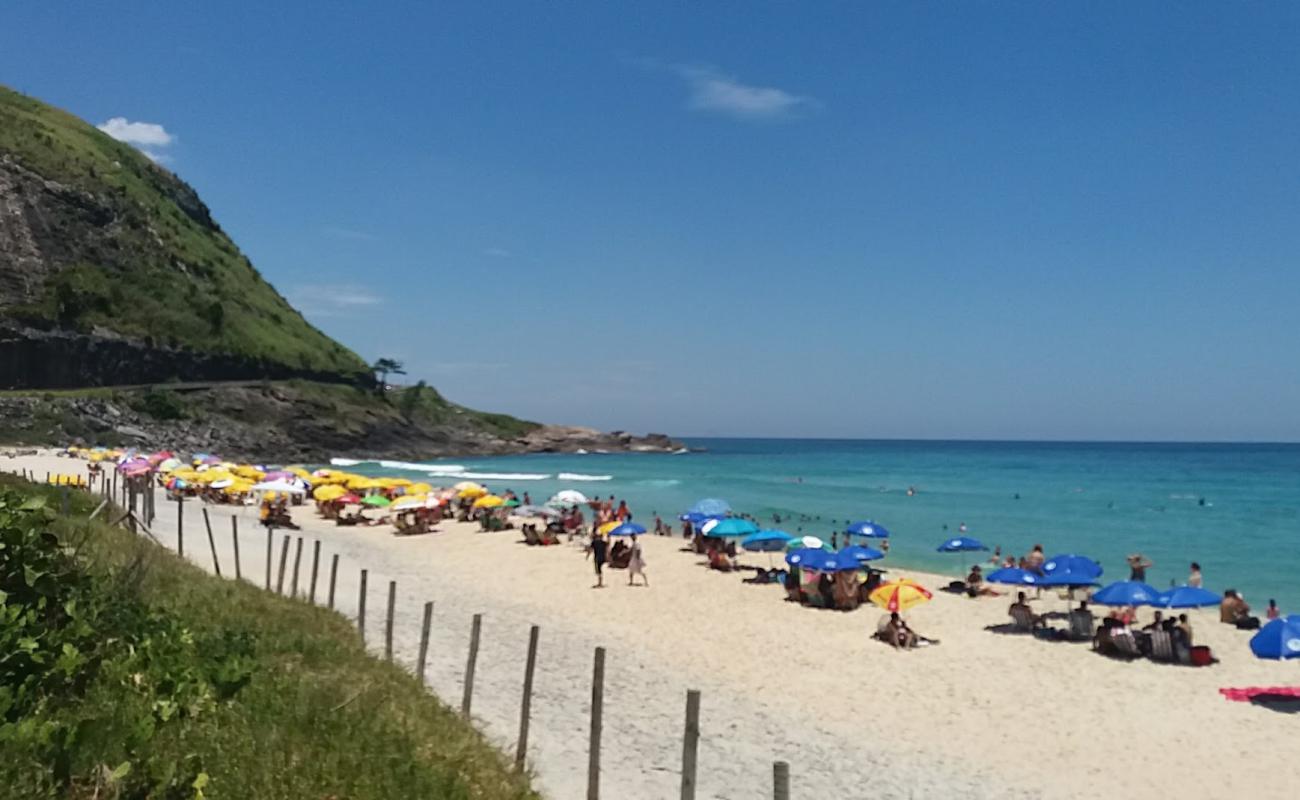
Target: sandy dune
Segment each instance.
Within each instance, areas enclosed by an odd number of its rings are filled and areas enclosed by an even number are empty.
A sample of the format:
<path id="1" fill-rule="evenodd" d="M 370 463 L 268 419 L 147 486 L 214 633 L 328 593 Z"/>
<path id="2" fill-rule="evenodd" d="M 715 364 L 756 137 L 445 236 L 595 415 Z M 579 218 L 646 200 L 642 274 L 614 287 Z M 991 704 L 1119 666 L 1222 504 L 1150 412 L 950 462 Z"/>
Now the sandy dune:
<path id="1" fill-rule="evenodd" d="M 908 615 L 914 629 L 942 641 L 939 646 L 900 653 L 868 638 L 881 613 L 874 608 L 845 613 L 812 610 L 785 603 L 780 587 L 744 585 L 738 576 L 710 572 L 675 539 L 644 537 L 651 588 L 627 587 L 625 572 L 614 571 L 603 590 L 593 590 L 591 564 L 576 547 L 527 548 L 514 532 L 479 534 L 471 526 L 445 522 L 436 534 L 395 538 L 388 528 L 338 528 L 318 521 L 308 506 L 296 512 L 305 542 L 300 586 L 306 587 L 313 541 L 323 543 L 318 602 L 323 603 L 330 555 L 340 555 L 337 608 L 355 617 L 360 568 L 369 569 L 368 641 L 380 650 L 388 580 L 397 580 L 396 649 L 398 659 L 414 664 L 423 602 L 436 602 L 428 681 L 450 705 L 459 706 L 472 613 L 485 615 L 472 714 L 502 748 L 513 748 L 529 625 L 542 626 L 528 758 L 543 792 L 556 799 L 585 797 L 592 654 L 596 645 L 607 647 L 602 793 L 609 798 L 668 798 L 678 793 L 686 689 L 702 690 L 699 797 L 739 799 L 770 796 L 772 761 L 790 761 L 796 797 L 1163 797 L 1290 797 L 1300 785 L 1300 764 L 1283 752 L 1296 737 L 1296 718 L 1220 698 L 1219 686 L 1300 684 L 1300 664 L 1258 661 L 1248 652 L 1248 635 L 1217 623 L 1217 610 L 1192 613 L 1198 643 L 1210 644 L 1222 662 L 1206 669 L 1114 661 L 1094 654 L 1086 644 L 1056 644 L 984 630 L 1005 621 L 1006 598 L 973 600 L 941 594 Z M 263 583 L 267 539 L 253 511 L 210 506 L 222 566 L 232 571 L 230 515 L 239 516 L 244 578 Z M 211 560 L 199 503 L 185 506 L 186 557 L 210 570 Z M 0 460 L 7 471 L 72 471 L 66 459 L 36 456 Z M 176 506 L 162 507 L 154 532 L 174 550 Z M 934 589 L 952 579 L 893 567 L 890 574 L 912 576 Z M 1064 602 L 1044 596 L 1038 610 L 1064 609 Z M 767 556 L 751 555 L 748 562 L 765 566 Z"/>

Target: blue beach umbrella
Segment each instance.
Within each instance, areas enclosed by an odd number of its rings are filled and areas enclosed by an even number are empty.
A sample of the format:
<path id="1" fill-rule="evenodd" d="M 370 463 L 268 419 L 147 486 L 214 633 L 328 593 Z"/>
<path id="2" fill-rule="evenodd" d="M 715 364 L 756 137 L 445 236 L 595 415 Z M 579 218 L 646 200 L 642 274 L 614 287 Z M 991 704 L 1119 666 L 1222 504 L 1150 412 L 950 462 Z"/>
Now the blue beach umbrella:
<path id="1" fill-rule="evenodd" d="M 1157 590 L 1145 583 L 1134 581 L 1120 581 L 1111 584 L 1096 592 L 1091 599 L 1097 604 L 1114 606 L 1141 605 L 1157 605 L 1159 594 Z"/>
<path id="2" fill-rule="evenodd" d="M 1040 578 L 1036 585 L 1052 587 L 1072 587 L 1094 586 L 1101 585 L 1093 574 L 1076 572 L 1062 569 L 1058 569 Z"/>
<path id="3" fill-rule="evenodd" d="M 1274 659 L 1300 658 L 1300 615 L 1293 614 L 1267 622 L 1250 640 L 1251 651 L 1259 658 Z"/>
<path id="4" fill-rule="evenodd" d="M 646 528 L 636 523 L 630 522 L 626 522 L 607 532 L 609 536 L 632 536 L 646 533 Z"/>
<path id="5" fill-rule="evenodd" d="M 1016 567 L 1006 567 L 989 572 L 985 577 L 986 582 L 1002 584 L 1036 586 L 1041 585 L 1043 577 L 1036 573 Z"/>
<path id="6" fill-rule="evenodd" d="M 704 535 L 710 537 L 729 537 L 748 536 L 758 532 L 758 527 L 748 520 L 735 517 L 730 517 L 712 522 L 706 522 L 700 530 Z"/>
<path id="7" fill-rule="evenodd" d="M 745 550 L 753 552 L 776 552 L 784 550 L 786 546 L 794 537 L 784 531 L 776 530 L 762 530 L 743 539 L 741 545 Z"/>
<path id="8" fill-rule="evenodd" d="M 1087 576 L 1093 578 L 1098 578 L 1105 572 L 1099 563 L 1088 557 L 1071 554 L 1063 554 L 1052 557 L 1045 562 L 1042 567 L 1043 574 L 1050 577 L 1054 572 L 1068 572 L 1078 576 Z"/>
<path id="9" fill-rule="evenodd" d="M 823 570 L 827 564 L 835 564 L 835 554 L 817 548 L 802 548 L 788 553 L 785 558 L 786 562 L 792 566 L 813 569 Z"/>
<path id="10" fill-rule="evenodd" d="M 858 536 L 868 538 L 889 538 L 890 532 L 883 526 L 878 524 L 873 521 L 859 521 L 850 524 L 845 531 L 849 536 Z"/>
<path id="11" fill-rule="evenodd" d="M 961 536 L 946 540 L 937 549 L 938 552 L 952 552 L 985 551 L 989 549 L 975 538 Z"/>
<path id="12" fill-rule="evenodd" d="M 838 551 L 837 556 L 844 558 L 851 558 L 855 559 L 859 562 L 863 562 L 877 560 L 883 558 L 885 554 L 877 549 L 856 545 L 849 545 Z"/>
<path id="13" fill-rule="evenodd" d="M 1188 608 L 1219 605 L 1221 598 L 1218 594 L 1198 587 L 1181 586 L 1160 592 L 1154 605 L 1163 608 Z"/>
<path id="14" fill-rule="evenodd" d="M 699 514 L 706 517 L 721 517 L 731 512 L 731 507 L 726 501 L 718 498 L 705 498 L 698 501 L 690 508 L 688 513 L 692 513 Z"/>

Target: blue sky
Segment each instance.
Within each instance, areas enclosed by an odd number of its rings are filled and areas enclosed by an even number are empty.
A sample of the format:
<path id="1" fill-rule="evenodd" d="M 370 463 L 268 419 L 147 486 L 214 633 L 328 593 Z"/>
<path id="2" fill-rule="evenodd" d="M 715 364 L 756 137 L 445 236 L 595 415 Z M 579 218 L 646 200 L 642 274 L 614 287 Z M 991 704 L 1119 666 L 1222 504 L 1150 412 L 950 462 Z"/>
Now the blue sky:
<path id="1" fill-rule="evenodd" d="M 461 403 L 542 420 L 684 434 L 872 437 L 1300 440 L 1300 190 L 1300 6 L 1283 3 L 891 3 L 887 4 L 341 3 L 76 5 L 25 2 L 0 10 L 0 81 L 41 98 L 135 139 L 196 187 L 255 265 L 318 325 L 368 358 L 390 355 Z"/>

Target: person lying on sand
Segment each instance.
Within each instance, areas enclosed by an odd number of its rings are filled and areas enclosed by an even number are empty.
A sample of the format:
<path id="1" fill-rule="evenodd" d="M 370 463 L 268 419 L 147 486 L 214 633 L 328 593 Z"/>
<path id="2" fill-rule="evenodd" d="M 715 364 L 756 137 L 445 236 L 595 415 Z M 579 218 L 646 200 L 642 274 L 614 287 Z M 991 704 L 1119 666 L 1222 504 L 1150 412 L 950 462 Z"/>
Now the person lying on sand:
<path id="1" fill-rule="evenodd" d="M 1001 594 L 984 583 L 984 577 L 980 565 L 973 565 L 971 571 L 968 575 L 966 581 L 966 592 L 971 598 L 982 596 L 998 596 Z"/>

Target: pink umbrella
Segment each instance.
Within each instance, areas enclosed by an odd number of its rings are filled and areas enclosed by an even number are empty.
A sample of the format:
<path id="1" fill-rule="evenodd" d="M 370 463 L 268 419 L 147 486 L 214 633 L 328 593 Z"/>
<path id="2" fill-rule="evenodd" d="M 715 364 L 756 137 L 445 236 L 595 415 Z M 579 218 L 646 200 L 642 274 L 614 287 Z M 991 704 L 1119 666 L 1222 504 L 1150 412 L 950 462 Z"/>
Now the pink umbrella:
<path id="1" fill-rule="evenodd" d="M 270 482 L 278 480 L 294 480 L 298 477 L 294 474 L 286 471 L 273 471 L 265 474 L 262 480 L 265 482 Z"/>

